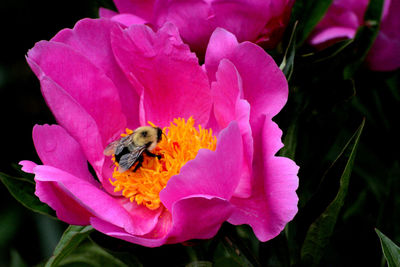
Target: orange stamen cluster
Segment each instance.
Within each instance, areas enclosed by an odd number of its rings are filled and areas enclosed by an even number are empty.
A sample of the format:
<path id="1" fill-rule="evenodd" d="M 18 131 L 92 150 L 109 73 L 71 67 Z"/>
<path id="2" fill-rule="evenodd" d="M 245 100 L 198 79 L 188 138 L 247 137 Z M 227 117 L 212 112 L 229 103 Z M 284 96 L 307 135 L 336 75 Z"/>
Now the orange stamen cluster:
<path id="1" fill-rule="evenodd" d="M 118 172 L 118 163 L 115 162 L 115 157 L 113 157 L 116 167 L 114 168 L 112 185 L 115 186 L 114 192 L 122 191 L 123 196 L 130 199 L 131 202 L 136 201 L 139 205 L 143 205 L 152 210 L 159 208 L 161 204 L 159 197 L 159 193 L 166 185 L 169 179 L 174 175 L 179 174 L 181 167 L 191 160 L 195 158 L 199 150 L 203 148 L 215 150 L 217 141 L 211 130 L 204 129 L 199 125 L 197 129 L 194 126 L 194 120 L 191 116 L 187 121 L 181 118 L 175 119 L 171 122 L 169 127 L 164 127 L 163 132 L 167 135 L 167 139 L 165 135 L 152 152 L 163 157 L 159 159 L 156 157 L 150 157 L 143 153 L 144 160 L 141 167 L 135 173 L 133 170 L 136 164 L 131 167 L 131 169 L 122 173 Z M 127 129 L 125 134 L 121 136 L 125 136 L 132 133 L 132 130 Z"/>

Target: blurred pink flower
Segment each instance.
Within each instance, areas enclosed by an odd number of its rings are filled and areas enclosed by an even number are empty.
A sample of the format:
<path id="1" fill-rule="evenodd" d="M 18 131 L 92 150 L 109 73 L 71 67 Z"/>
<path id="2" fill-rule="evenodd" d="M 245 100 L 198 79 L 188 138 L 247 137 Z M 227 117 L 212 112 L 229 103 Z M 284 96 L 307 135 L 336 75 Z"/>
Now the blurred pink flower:
<path id="1" fill-rule="evenodd" d="M 224 28 L 234 34 L 237 38 L 239 42 L 248 41 L 261 45 L 265 48 L 274 48 L 280 40 L 289 21 L 292 7 L 294 0 L 191 0 L 187 1 L 173 0 L 113 0 L 120 14 L 104 9 L 100 9 L 100 17 L 108 17 L 125 25 L 128 26 L 134 23 L 146 23 L 155 30 L 161 27 L 165 22 L 172 22 L 177 26 L 184 42 L 188 44 L 192 50 L 196 52 L 199 56 L 203 57 L 210 37 L 213 31 L 218 27 Z"/>
<path id="2" fill-rule="evenodd" d="M 363 17 L 370 0 L 334 0 L 332 4 L 323 18 L 316 27 L 310 37 L 310 43 L 315 46 L 325 47 L 343 39 L 354 38 L 357 30 L 364 22 Z M 400 0 L 385 0 L 382 15 L 382 20 L 379 33 L 366 59 L 368 65 L 370 69 L 378 71 L 388 71 L 396 69 L 400 67 L 400 12 Z"/>
<path id="3" fill-rule="evenodd" d="M 175 26 L 169 22 L 156 32 L 144 25 L 133 25 L 127 28 L 109 19 L 83 19 L 72 29 L 64 29 L 49 41 L 40 41 L 28 52 L 27 61 L 39 79 L 43 95 L 59 125 L 36 125 L 33 130 L 34 144 L 43 165 L 38 165 L 30 161 L 21 161 L 24 171 L 35 174 L 36 195 L 56 211 L 58 218 L 68 223 L 78 225 L 91 225 L 99 231 L 111 236 L 142 245 L 152 247 L 194 239 L 205 239 L 214 236 L 223 222 L 227 221 L 234 225 L 249 224 L 260 241 L 266 241 L 277 236 L 297 212 L 298 167 L 291 159 L 274 156 L 282 146 L 281 131 L 271 119 L 280 111 L 287 101 L 288 87 L 286 79 L 271 57 L 259 47 L 249 42 L 238 43 L 235 36 L 219 27 L 213 33 L 208 46 L 204 65 L 200 66 L 196 57 L 182 41 Z M 104 148 L 128 128 L 133 129 L 150 121 L 160 127 L 169 126 L 174 119 L 183 118 L 190 122 L 192 116 L 196 126 L 211 130 L 217 140 L 216 150 L 200 149 L 194 159 L 178 167 L 178 173 L 168 178 L 168 183 L 154 197 L 161 205 L 149 207 L 137 197 L 128 194 L 131 188 L 117 188 L 111 158 L 103 155 Z M 187 144 L 174 139 L 168 132 L 167 142 L 178 148 Z M 165 169 L 174 162 L 163 157 Z M 88 169 L 88 163 L 93 167 L 96 178 Z M 124 173 L 138 174 L 128 171 Z"/>

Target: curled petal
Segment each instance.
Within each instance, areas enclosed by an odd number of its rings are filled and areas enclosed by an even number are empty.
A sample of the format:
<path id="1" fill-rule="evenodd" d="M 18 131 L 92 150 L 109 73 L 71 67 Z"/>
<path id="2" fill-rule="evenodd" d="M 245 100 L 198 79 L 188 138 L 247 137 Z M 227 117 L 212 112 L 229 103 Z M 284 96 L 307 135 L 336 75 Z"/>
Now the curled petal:
<path id="1" fill-rule="evenodd" d="M 242 136 L 244 157 L 243 158 L 242 167 L 240 171 L 241 175 L 239 184 L 235 192 L 235 196 L 245 197 L 249 197 L 251 193 L 251 167 L 253 159 L 253 142 L 251 126 L 249 122 L 250 116 L 250 105 L 246 100 L 242 99 L 243 95 L 243 91 L 241 78 L 234 65 L 228 59 L 222 59 L 216 75 L 217 81 L 212 83 L 212 93 L 214 104 L 214 114 L 220 128 L 222 129 L 228 126 L 229 122 L 234 120 L 237 121 Z"/>
<path id="2" fill-rule="evenodd" d="M 56 214 L 59 219 L 70 224 L 79 225 L 85 225 L 89 224 L 90 220 L 91 214 L 88 210 L 84 209 L 77 200 L 73 198 L 63 191 L 56 182 L 46 182 L 36 181 L 36 186 L 35 195 L 43 202 L 47 204 L 56 211 Z M 22 165 L 22 170 L 29 173 L 34 173 L 34 168 L 38 165 L 30 161 L 22 161 L 18 164 Z"/>
<path id="3" fill-rule="evenodd" d="M 286 224 L 293 218 L 297 211 L 297 206 L 298 198 L 295 191 L 298 185 L 298 176 L 297 178 L 298 167 L 291 159 L 273 156 L 282 146 L 280 142 L 281 131 L 269 118 L 265 118 L 262 126 L 255 130 L 255 134 L 258 138 L 255 140 L 256 146 L 256 154 L 263 156 L 255 157 L 253 167 L 254 182 L 253 191 L 251 197 L 246 199 L 238 198 L 232 198 L 231 202 L 235 207 L 235 211 L 229 219 L 229 222 L 236 225 L 243 224 L 248 224 L 252 227 L 255 234 L 260 241 L 266 241 L 278 235 L 283 229 Z"/>
<path id="4" fill-rule="evenodd" d="M 111 236 L 130 242 L 150 247 L 156 247 L 165 244 L 177 243 L 192 239 L 203 239 L 210 238 L 215 235 L 221 225 L 231 214 L 233 210 L 232 206 L 228 201 L 213 197 L 201 196 L 194 196 L 189 198 L 181 199 L 173 205 L 171 215 L 161 215 L 166 219 L 161 219 L 157 228 L 156 234 L 151 234 L 144 236 L 138 236 L 127 233 L 123 229 L 98 218 L 92 218 L 91 221 L 92 226 L 99 231 Z"/>
<path id="5" fill-rule="evenodd" d="M 160 193 L 160 198 L 165 207 L 170 211 L 175 203 L 183 198 L 193 195 L 205 194 L 229 200 L 232 196 L 236 188 L 240 178 L 242 158 L 243 153 L 242 148 L 242 142 L 239 130 L 236 122 L 232 122 L 226 129 L 222 130 L 219 136 L 216 151 L 212 151 L 205 149 L 201 149 L 198 153 L 195 159 L 188 162 L 182 167 L 179 174 L 174 176 L 169 180 L 167 185 Z"/>
<path id="6" fill-rule="evenodd" d="M 55 183 L 67 194 L 80 204 L 83 208 L 92 214 L 92 215 L 124 229 L 129 233 L 134 234 L 145 234 L 151 231 L 156 225 L 160 211 L 159 210 L 151 211 L 143 207 L 138 207 L 134 212 L 130 213 L 123 206 L 119 201 L 119 199 L 111 196 L 105 192 L 98 186 L 78 178 L 68 173 L 53 167 L 47 166 L 36 166 L 33 170 L 36 182 L 40 182 L 44 183 L 48 182 Z"/>
<path id="7" fill-rule="evenodd" d="M 235 41 L 232 35 L 221 29 L 217 29 L 213 34 L 210 40 L 207 51 L 205 64 L 207 71 L 210 71 L 209 76 L 213 77 L 213 70 L 216 70 L 215 64 L 224 58 L 229 59 L 234 65 L 242 79 L 243 91 L 243 98 L 248 101 L 251 107 L 251 122 L 257 121 L 260 115 L 266 114 L 270 117 L 274 116 L 280 111 L 287 101 L 288 91 L 288 85 L 284 75 L 275 62 L 263 49 L 256 45 L 248 42 L 244 42 L 235 46 Z M 218 49 L 214 52 L 213 46 L 221 46 L 221 44 L 229 44 L 227 51 L 218 53 Z"/>

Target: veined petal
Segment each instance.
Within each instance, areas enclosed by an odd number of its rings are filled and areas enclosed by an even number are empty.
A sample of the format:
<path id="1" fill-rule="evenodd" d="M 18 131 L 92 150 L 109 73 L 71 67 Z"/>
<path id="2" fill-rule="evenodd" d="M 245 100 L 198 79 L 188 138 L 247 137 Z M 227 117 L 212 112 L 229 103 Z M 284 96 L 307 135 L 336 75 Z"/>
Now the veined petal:
<path id="1" fill-rule="evenodd" d="M 65 29 L 59 32 L 51 41 L 64 43 L 89 59 L 94 65 L 102 70 L 112 82 L 119 93 L 122 110 L 127 120 L 127 124 L 122 129 L 126 127 L 134 129 L 139 126 L 139 109 L 138 111 L 139 96 L 135 90 L 127 79 L 116 61 L 112 50 L 110 32 L 111 34 L 111 30 L 120 26 L 116 23 L 107 19 L 83 19 L 76 24 L 73 29 Z"/>
<path id="2" fill-rule="evenodd" d="M 125 116 L 121 113 L 121 106 L 118 92 L 115 86 L 112 82 L 101 69 L 97 67 L 84 56 L 78 53 L 70 47 L 62 43 L 42 41 L 36 44 L 28 53 L 28 62 L 40 80 L 44 77 L 49 77 L 83 107 L 88 114 L 94 119 L 99 128 L 104 147 L 109 139 L 126 126 Z M 101 106 L 107 106 L 107 112 L 104 112 Z M 68 131 L 68 127 L 65 127 Z"/>
<path id="3" fill-rule="evenodd" d="M 168 23 L 155 34 L 148 26 L 140 25 L 134 25 L 127 29 L 115 29 L 112 34 L 112 46 L 118 62 L 128 78 L 134 84 L 140 83 L 143 87 L 142 109 L 144 113 L 141 117 L 145 120 L 140 122 L 145 125 L 148 120 L 161 127 L 167 126 L 175 117 L 188 118 L 192 116 L 198 124 L 206 125 L 211 110 L 212 102 L 210 95 L 210 88 L 206 74 L 199 65 L 196 57 L 181 40 L 176 27 Z"/>

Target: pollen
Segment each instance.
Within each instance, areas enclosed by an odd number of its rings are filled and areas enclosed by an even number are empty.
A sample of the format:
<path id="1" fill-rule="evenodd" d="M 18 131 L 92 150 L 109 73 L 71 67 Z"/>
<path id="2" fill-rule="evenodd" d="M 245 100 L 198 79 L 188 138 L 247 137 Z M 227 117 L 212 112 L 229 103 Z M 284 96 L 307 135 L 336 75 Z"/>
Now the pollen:
<path id="1" fill-rule="evenodd" d="M 191 116 L 187 121 L 181 118 L 174 119 L 170 126 L 163 129 L 165 135 L 152 152 L 162 157 L 151 157 L 143 153 L 144 160 L 141 167 L 134 172 L 135 164 L 128 170 L 122 173 L 118 172 L 118 164 L 113 156 L 114 165 L 113 178 L 109 180 L 114 187 L 115 192 L 122 191 L 122 195 L 127 198 L 132 202 L 135 201 L 138 205 L 143 205 L 152 210 L 158 209 L 162 204 L 159 197 L 160 191 L 165 188 L 169 179 L 174 175 L 179 174 L 181 168 L 189 161 L 195 158 L 200 149 L 209 149 L 215 151 L 217 140 L 213 134 L 211 129 L 204 129 L 199 125 L 196 129 L 194 120 Z M 132 130 L 126 128 L 126 132 L 120 136 L 125 136 L 132 133 Z M 150 121 L 150 125 L 155 126 Z"/>

